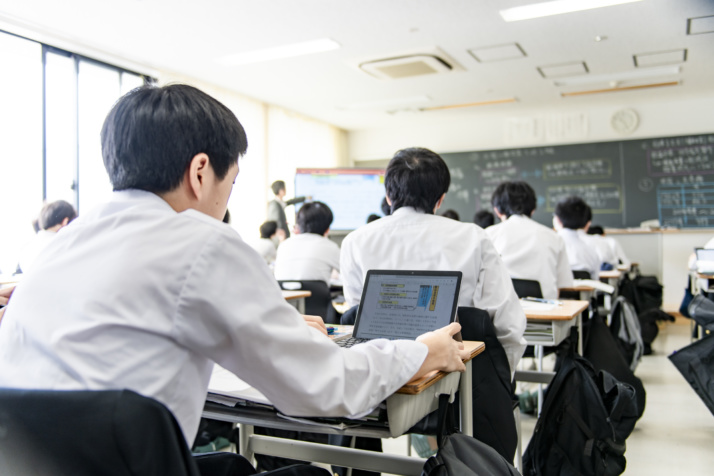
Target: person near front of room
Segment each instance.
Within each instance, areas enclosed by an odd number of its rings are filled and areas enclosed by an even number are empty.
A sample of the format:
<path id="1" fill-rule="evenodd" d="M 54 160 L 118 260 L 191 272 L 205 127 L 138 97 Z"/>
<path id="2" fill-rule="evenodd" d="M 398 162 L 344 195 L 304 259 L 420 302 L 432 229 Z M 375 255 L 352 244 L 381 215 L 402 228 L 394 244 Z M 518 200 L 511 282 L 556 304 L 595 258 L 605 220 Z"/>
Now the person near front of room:
<path id="1" fill-rule="evenodd" d="M 587 271 L 591 279 L 598 280 L 601 262 L 596 250 L 583 239 L 583 234 L 579 230 L 584 230 L 589 226 L 591 213 L 590 208 L 579 196 L 569 196 L 557 203 L 554 213 L 553 225 L 558 234 L 564 241 L 570 267 L 574 271 Z"/>
<path id="2" fill-rule="evenodd" d="M 29 273 L 36 261 L 44 259 L 39 255 L 56 236 L 59 231 L 66 226 L 77 217 L 77 212 L 71 204 L 63 200 L 58 200 L 44 205 L 41 210 L 38 219 L 38 226 L 39 230 L 33 238 L 22 251 L 18 263 L 18 268 L 23 273 Z"/>
<path id="3" fill-rule="evenodd" d="M 272 266 L 276 260 L 277 248 L 285 239 L 285 231 L 279 228 L 277 222 L 271 220 L 263 223 L 259 228 L 260 237 L 258 241 L 251 243 L 253 247 L 260 256 L 265 260 L 267 264 Z"/>
<path id="4" fill-rule="evenodd" d="M 102 156 L 114 190 L 110 202 L 84 213 L 49 244 L 43 261 L 15 288 L 0 325 L 0 387 L 67 390 L 129 389 L 162 402 L 175 416 L 189 447 L 196 434 L 213 365 L 218 363 L 264 394 L 282 413 L 299 416 L 339 416 L 365 414 L 409 380 L 436 369 L 464 371 L 465 350 L 451 336 L 461 328 L 456 323 L 411 341 L 377 340 L 348 349 L 339 348 L 328 338 L 321 319 L 302 315 L 282 297 L 281 290 L 262 258 L 231 228 L 221 222 L 247 143 L 245 132 L 234 114 L 220 102 L 191 86 L 174 84 L 162 87 L 147 86 L 133 90 L 119 100 L 108 114 L 101 132 Z"/>
<path id="5" fill-rule="evenodd" d="M 495 223 L 495 217 L 493 213 L 485 209 L 483 209 L 476 212 L 473 219 L 474 223 L 484 229 L 494 225 Z"/>
<path id="6" fill-rule="evenodd" d="M 559 289 L 573 286 L 573 277 L 563 239 L 551 229 L 534 221 L 531 217 L 536 208 L 536 193 L 528 183 L 521 181 L 511 181 L 499 184 L 492 195 L 492 204 L 494 213 L 502 221 L 486 229 L 486 233 L 490 238 L 512 278 L 534 280 L 539 282 L 544 299 L 558 299 Z"/>
<path id="7" fill-rule="evenodd" d="M 348 306 L 359 304 L 365 275 L 369 269 L 386 269 L 457 270 L 463 273 L 459 302 L 459 306 L 473 306 L 489 311 L 499 340 L 505 349 L 512 373 L 520 359 L 526 346 L 523 336 L 526 319 L 513 287 L 509 274 L 484 230 L 474 224 L 444 219 L 434 214 L 441 205 L 450 185 L 450 173 L 443 159 L 431 150 L 420 148 L 410 148 L 398 151 L 388 164 L 385 175 L 385 187 L 392 214 L 374 222 L 363 226 L 347 235 L 342 243 L 340 262 L 344 294 Z"/>
<path id="8" fill-rule="evenodd" d="M 596 251 L 601 262 L 601 270 L 616 270 L 619 264 L 619 259 L 616 251 L 606 239 L 603 228 L 598 225 L 590 225 L 587 229 L 585 237 L 586 242 L 590 243 Z"/>
<path id="9" fill-rule="evenodd" d="M 316 280 L 325 282 L 329 286 L 332 277 L 337 278 L 340 267 L 340 249 L 338 245 L 327 238 L 333 218 L 333 214 L 330 208 L 323 202 L 316 201 L 305 203 L 298 212 L 296 219 L 297 223 L 296 232 L 293 236 L 285 240 L 278 248 L 275 263 L 274 272 L 276 280 Z"/>
<path id="10" fill-rule="evenodd" d="M 280 179 L 272 183 L 271 188 L 275 196 L 276 197 L 267 204 L 267 216 L 266 221 L 276 221 L 279 229 L 283 230 L 286 238 L 289 238 L 291 234 L 288 225 L 285 210 L 286 206 L 302 203 L 310 199 L 310 197 L 300 196 L 288 200 L 284 200 L 286 193 L 286 183 Z"/>

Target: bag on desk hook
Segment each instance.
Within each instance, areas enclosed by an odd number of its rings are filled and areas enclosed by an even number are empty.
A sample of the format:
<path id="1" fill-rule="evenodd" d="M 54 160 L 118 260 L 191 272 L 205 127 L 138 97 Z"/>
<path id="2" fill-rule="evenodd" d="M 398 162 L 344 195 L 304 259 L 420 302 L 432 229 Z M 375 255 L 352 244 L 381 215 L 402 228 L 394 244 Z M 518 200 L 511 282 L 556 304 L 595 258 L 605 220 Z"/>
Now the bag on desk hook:
<path id="1" fill-rule="evenodd" d="M 449 401 L 450 395 L 439 395 L 439 431 L 437 435 L 438 447 L 437 453 L 426 461 L 421 476 L 520 476 L 517 470 L 493 448 L 472 437 L 462 434 L 456 427 L 453 406 Z"/>

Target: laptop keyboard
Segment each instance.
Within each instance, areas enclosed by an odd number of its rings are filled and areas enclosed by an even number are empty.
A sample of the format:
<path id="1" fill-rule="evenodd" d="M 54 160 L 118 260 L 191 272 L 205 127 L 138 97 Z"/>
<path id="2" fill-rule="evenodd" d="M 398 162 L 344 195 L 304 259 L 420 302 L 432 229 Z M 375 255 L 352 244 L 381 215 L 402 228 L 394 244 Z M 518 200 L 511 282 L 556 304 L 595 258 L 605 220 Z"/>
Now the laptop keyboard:
<path id="1" fill-rule="evenodd" d="M 343 347 L 351 347 L 357 344 L 362 343 L 369 341 L 369 339 L 360 338 L 354 337 L 348 337 L 350 338 L 343 339 L 336 342 L 337 345 Z"/>

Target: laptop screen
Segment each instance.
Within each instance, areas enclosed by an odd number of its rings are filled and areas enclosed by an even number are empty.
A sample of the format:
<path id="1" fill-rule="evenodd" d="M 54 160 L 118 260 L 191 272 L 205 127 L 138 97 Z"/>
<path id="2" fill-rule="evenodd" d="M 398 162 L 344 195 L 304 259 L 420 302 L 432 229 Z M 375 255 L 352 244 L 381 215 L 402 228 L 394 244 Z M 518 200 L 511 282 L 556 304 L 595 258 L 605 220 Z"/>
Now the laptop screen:
<path id="1" fill-rule="evenodd" d="M 369 270 L 366 277 L 353 335 L 360 338 L 414 339 L 424 333 L 443 327 L 454 321 L 455 317 L 462 273 L 457 271 L 415 271 Z"/>
<path id="2" fill-rule="evenodd" d="M 714 249 L 698 248 L 695 249 L 697 261 L 707 261 L 714 262 Z"/>

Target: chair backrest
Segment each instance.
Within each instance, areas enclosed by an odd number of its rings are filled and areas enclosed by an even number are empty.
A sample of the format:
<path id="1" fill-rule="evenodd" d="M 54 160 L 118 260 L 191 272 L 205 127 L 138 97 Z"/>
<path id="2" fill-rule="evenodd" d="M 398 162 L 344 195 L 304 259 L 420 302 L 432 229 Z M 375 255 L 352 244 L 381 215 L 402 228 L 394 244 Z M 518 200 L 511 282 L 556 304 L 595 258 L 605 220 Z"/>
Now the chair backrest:
<path id="1" fill-rule="evenodd" d="M 317 280 L 280 280 L 279 283 L 282 289 L 293 290 L 305 290 L 311 292 L 311 297 L 305 299 L 305 313 L 309 315 L 316 315 L 322 317 L 325 323 L 339 323 L 336 317 L 336 313 L 332 304 L 332 298 L 329 286 L 325 282 Z"/>
<path id="2" fill-rule="evenodd" d="M 198 470 L 180 428 L 170 411 L 159 402 L 128 390 L 90 391 L 58 391 L 11 389 L 2 388 L 0 392 L 0 474 L 76 476 L 132 476 L 164 474 L 175 476 L 199 476 Z"/>
<path id="3" fill-rule="evenodd" d="M 591 276 L 589 272 L 584 270 L 574 270 L 572 271 L 574 279 L 591 279 Z"/>
<path id="4" fill-rule="evenodd" d="M 528 297 L 539 298 L 543 298 L 541 287 L 539 282 L 535 280 L 531 280 L 523 279 L 512 278 L 513 285 L 517 295 L 520 298 Z"/>

